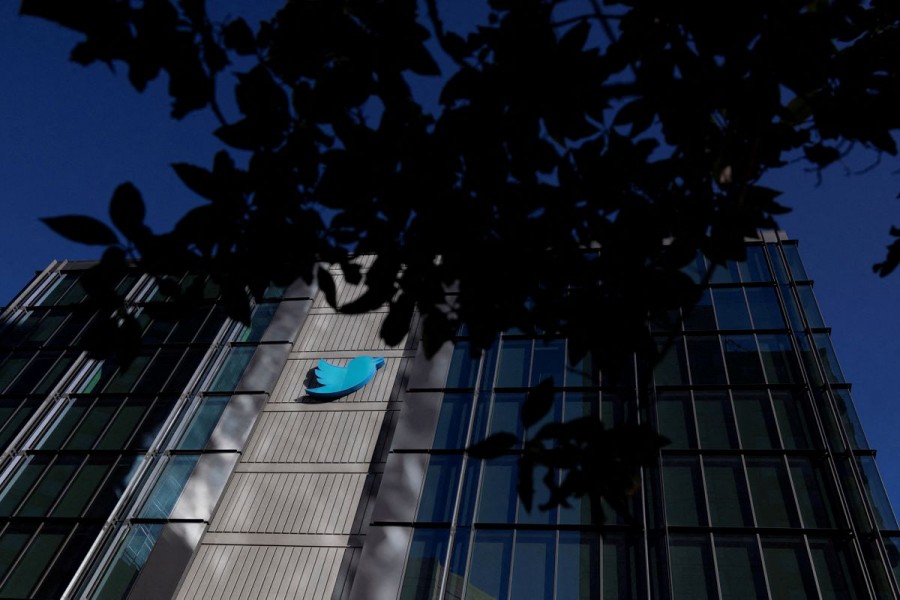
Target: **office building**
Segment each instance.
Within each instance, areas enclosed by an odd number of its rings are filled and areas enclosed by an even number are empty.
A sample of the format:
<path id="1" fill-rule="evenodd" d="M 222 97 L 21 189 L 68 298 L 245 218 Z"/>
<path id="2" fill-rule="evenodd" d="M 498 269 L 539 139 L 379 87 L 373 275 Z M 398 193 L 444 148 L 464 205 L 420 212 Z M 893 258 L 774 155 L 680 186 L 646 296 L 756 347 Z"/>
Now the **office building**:
<path id="1" fill-rule="evenodd" d="M 504 334 L 492 348 L 473 359 L 464 333 L 427 361 L 418 342 L 416 318 L 401 345 L 389 349 L 377 335 L 386 311 L 344 316 L 328 306 L 320 293 L 302 283 L 269 292 L 245 326 L 227 320 L 210 284 L 203 304 L 178 318 L 149 306 L 158 294 L 151 279 L 130 274 L 119 283 L 143 328 L 143 348 L 129 368 L 89 359 L 72 348 L 93 315 L 78 308 L 85 296 L 78 279 L 88 263 L 53 263 L 6 308 L 0 348 L 0 598 L 326 598 L 331 599 L 486 598 L 898 598 L 900 532 L 880 479 L 794 242 L 768 232 L 748 247 L 748 261 L 711 270 L 700 304 L 665 328 L 651 324 L 666 357 L 656 364 L 636 356 L 618 372 L 596 374 L 590 364 L 566 365 L 566 341 Z M 468 457 L 463 449 L 498 430 L 530 436 L 539 424 L 523 432 L 519 411 L 528 389 L 549 376 L 555 383 L 555 403 L 548 420 L 599 416 L 607 428 L 629 422 L 650 423 L 672 440 L 653 467 L 642 469 L 625 517 L 580 497 L 550 511 L 526 510 L 516 495 L 517 451 L 487 462 Z M 319 359 L 341 367 L 357 356 L 383 357 L 384 363 L 366 386 L 327 403 L 307 395 Z M 357 293 L 335 271 L 339 304 Z M 705 281 L 708 265 L 701 257 L 687 272 Z M 535 505 L 547 500 L 537 472 Z"/>

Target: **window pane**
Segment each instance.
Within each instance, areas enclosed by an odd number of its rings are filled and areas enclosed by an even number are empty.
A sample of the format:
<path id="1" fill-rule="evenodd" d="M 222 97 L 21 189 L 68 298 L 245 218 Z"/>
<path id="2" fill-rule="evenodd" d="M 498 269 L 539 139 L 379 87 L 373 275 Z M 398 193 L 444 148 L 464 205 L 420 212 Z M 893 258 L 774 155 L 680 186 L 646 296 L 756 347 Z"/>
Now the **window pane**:
<path id="1" fill-rule="evenodd" d="M 479 505 L 478 521 L 482 523 L 510 523 L 514 522 L 516 506 L 517 462 L 517 456 L 504 456 L 499 458 L 485 461 L 483 468 L 482 486 Z"/>
<path id="2" fill-rule="evenodd" d="M 796 245 L 792 244 L 784 244 L 782 248 L 791 273 L 795 281 L 804 281 L 809 279 L 801 260 Z"/>
<path id="3" fill-rule="evenodd" d="M 238 347 L 232 347 L 226 360 L 219 370 L 214 382 L 209 386 L 208 391 L 219 392 L 229 392 L 233 391 L 239 382 L 241 377 L 255 350 L 254 346 L 242 346 Z"/>
<path id="4" fill-rule="evenodd" d="M 140 380 L 134 387 L 134 393 L 154 393 L 163 388 L 166 382 L 173 372 L 181 357 L 184 352 L 183 348 L 162 348 L 158 352 L 142 376 Z"/>
<path id="5" fill-rule="evenodd" d="M 696 536 L 682 536 L 674 535 L 670 537 L 669 546 L 671 570 L 671 577 L 674 600 L 700 600 L 706 598 L 713 599 L 717 598 L 717 593 L 714 570 L 710 567 L 713 563 L 709 542 L 706 537 Z"/>
<path id="6" fill-rule="evenodd" d="M 592 387 L 598 385 L 598 367 L 594 360 L 593 355 L 588 353 L 578 361 L 575 365 L 567 366 L 566 373 L 566 387 Z"/>
<path id="7" fill-rule="evenodd" d="M 65 405 L 61 410 L 54 424 L 47 434 L 42 438 L 38 444 L 38 448 L 43 449 L 60 449 L 64 443 L 92 405 L 95 399 L 79 397 L 81 398 L 71 398 L 66 401 Z"/>
<path id="8" fill-rule="evenodd" d="M 758 527 L 799 527 L 799 522 L 787 473 L 781 460 L 755 457 L 747 457 L 747 464 L 748 475 Z"/>
<path id="9" fill-rule="evenodd" d="M 713 384 L 722 384 L 726 383 L 724 366 L 722 360 L 721 350 L 717 336 L 706 336 L 700 337 L 686 336 L 692 379 L 692 383 L 696 385 Z"/>
<path id="10" fill-rule="evenodd" d="M 782 315 L 779 302 L 774 287 L 752 287 L 745 290 L 750 308 L 755 329 L 783 329 L 786 327 L 784 319 Z"/>
<path id="11" fill-rule="evenodd" d="M 743 468 L 739 458 L 704 458 L 704 466 L 712 527 L 753 527 L 753 522 L 749 499 L 749 494 L 746 487 Z"/>
<path id="12" fill-rule="evenodd" d="M 145 502 L 139 516 L 145 518 L 166 519 L 180 496 L 183 489 L 199 458 L 199 455 L 175 455 L 170 457 L 168 463 L 156 484 L 150 496 Z"/>
<path id="13" fill-rule="evenodd" d="M 454 537 L 449 567 L 449 572 L 446 584 L 446 592 L 445 597 L 451 599 L 458 598 L 462 598 L 465 589 L 464 582 L 468 557 L 468 553 L 471 531 L 467 528 L 457 528 Z"/>
<path id="14" fill-rule="evenodd" d="M 771 449 L 779 447 L 777 432 L 768 394 L 764 391 L 733 391 L 734 404 L 742 447 L 746 449 Z"/>
<path id="15" fill-rule="evenodd" d="M 717 316 L 720 329 L 728 329 L 745 330 L 751 328 L 751 323 L 743 292 L 743 288 L 718 288 L 712 291 L 715 298 Z"/>
<path id="16" fill-rule="evenodd" d="M 884 488 L 874 457 L 870 456 L 857 457 L 857 461 L 872 503 L 879 529 L 898 529 L 898 525 L 891 505 Z"/>
<path id="17" fill-rule="evenodd" d="M 570 421 L 582 417 L 594 415 L 598 414 L 598 407 L 600 400 L 598 392 L 572 392 L 570 391 L 565 393 L 564 402 L 564 421 Z"/>
<path id="18" fill-rule="evenodd" d="M 132 361 L 128 367 L 124 369 L 120 368 L 112 378 L 104 391 L 108 393 L 124 393 L 129 392 L 143 371 L 149 363 L 154 352 L 153 350 L 142 350 L 138 356 Z M 107 360 L 106 363 L 112 363 L 112 361 Z"/>
<path id="19" fill-rule="evenodd" d="M 521 407 L 526 397 L 524 393 L 518 392 L 498 392 L 494 394 L 491 416 L 490 434 L 501 432 L 510 432 L 517 436 L 521 440 L 523 436 L 523 424 L 521 418 Z"/>
<path id="20" fill-rule="evenodd" d="M 730 399 L 727 392 L 694 392 L 694 403 L 697 415 L 697 425 L 701 447 L 705 449 L 723 449 L 734 448 L 738 447 L 733 413 Z"/>
<path id="21" fill-rule="evenodd" d="M 845 383 L 844 377 L 833 348 L 829 335 L 825 333 L 818 333 L 813 335 L 814 342 L 828 381 L 832 383 Z"/>
<path id="22" fill-rule="evenodd" d="M 244 329 L 238 339 L 243 342 L 259 342 L 266 329 L 272 320 L 279 305 L 276 302 L 257 305 L 254 310 L 249 327 Z"/>
<path id="23" fill-rule="evenodd" d="M 746 261 L 738 263 L 739 271 L 744 282 L 766 282 L 772 279 L 770 275 L 766 258 L 764 246 L 747 246 L 747 257 Z"/>
<path id="24" fill-rule="evenodd" d="M 617 533 L 605 533 L 602 538 L 603 543 L 602 547 L 603 559 L 602 567 L 603 591 L 603 598 L 641 598 L 645 596 L 642 581 L 644 570 L 641 558 L 643 556 L 642 545 L 640 537 Z"/>
<path id="25" fill-rule="evenodd" d="M 0 581 L 3 578 L 32 536 L 38 527 L 38 523 L 10 523 L 0 536 Z"/>
<path id="26" fill-rule="evenodd" d="M 9 598 L 16 598 L 31 597 L 32 590 L 51 563 L 57 552 L 74 526 L 70 525 L 51 525 L 47 524 L 42 527 L 25 552 L 21 561 L 14 567 L 0 591 L 0 597 Z"/>
<path id="27" fill-rule="evenodd" d="M 115 457 L 90 456 L 78 473 L 62 498 L 53 511 L 52 516 L 57 517 L 80 517 L 83 510 L 93 497 L 115 464 Z"/>
<path id="28" fill-rule="evenodd" d="M 835 513 L 838 506 L 833 494 L 833 487 L 825 466 L 821 461 L 812 461 L 808 459 L 795 457 L 789 459 L 791 474 L 799 505 L 804 527 L 811 528 L 829 528 L 836 527 Z"/>
<path id="29" fill-rule="evenodd" d="M 591 600 L 596 597 L 596 591 L 599 587 L 600 571 L 598 567 L 600 563 L 600 541 L 597 534 L 566 531 L 560 531 L 557 567 L 557 600 Z M 606 575 L 611 580 L 609 585 L 604 585 L 604 595 L 611 598 L 627 598 L 628 594 L 619 594 L 615 588 L 618 580 L 617 573 L 620 571 L 616 570 Z M 604 540 L 609 542 L 609 533 Z"/>
<path id="30" fill-rule="evenodd" d="M 501 346 L 496 387 L 524 387 L 528 385 L 528 381 L 532 341 L 528 340 L 503 339 Z"/>
<path id="31" fill-rule="evenodd" d="M 684 321 L 684 328 L 689 331 L 694 330 L 712 330 L 716 328 L 715 316 L 712 305 L 712 298 L 708 289 L 703 289 L 698 301 L 691 310 L 686 313 Z"/>
<path id="32" fill-rule="evenodd" d="M 99 450 L 119 450 L 125 448 L 139 424 L 152 405 L 154 399 L 146 398 L 128 398 L 120 401 L 121 405 L 112 422 L 96 446 Z"/>
<path id="33" fill-rule="evenodd" d="M 688 377 L 686 356 L 682 338 L 676 337 L 673 341 L 672 345 L 667 347 L 667 342 L 661 339 L 657 341 L 657 347 L 662 356 L 654 367 L 654 372 L 655 380 L 657 385 L 687 385 L 689 381 Z"/>
<path id="34" fill-rule="evenodd" d="M 554 560 L 555 532 L 539 532 L 519 531 L 516 536 L 512 580 L 512 591 L 511 595 L 512 599 L 539 598 L 552 598 L 554 585 Z"/>
<path id="35" fill-rule="evenodd" d="M 478 459 L 467 458 L 465 462 L 465 473 L 463 477 L 463 484 L 459 510 L 458 509 L 457 520 L 458 524 L 467 526 L 472 524 L 478 488 L 480 471 L 482 462 Z"/>
<path id="36" fill-rule="evenodd" d="M 852 551 L 847 543 L 833 540 L 810 538 L 810 545 L 812 558 L 821 593 L 821 598 L 838 600 L 859 598 L 867 596 L 860 582 L 857 563 Z"/>
<path id="37" fill-rule="evenodd" d="M 659 392 L 656 404 L 659 433 L 671 440 L 670 448 L 697 448 L 693 411 L 691 405 L 691 398 L 689 392 Z"/>
<path id="38" fill-rule="evenodd" d="M 715 542 L 716 559 L 722 597 L 724 599 L 744 600 L 767 599 L 768 595 L 764 578 L 761 559 L 755 538 L 751 537 L 740 537 L 732 538 L 717 535 Z"/>
<path id="39" fill-rule="evenodd" d="M 50 463 L 51 457 L 38 455 L 28 457 L 27 461 L 19 467 L 11 482 L 5 485 L 0 496 L 0 516 L 12 516 L 21 502 L 30 491 L 34 484 Z"/>
<path id="40" fill-rule="evenodd" d="M 471 357 L 471 345 L 466 341 L 459 341 L 455 343 L 446 384 L 446 388 L 470 388 L 475 387 L 480 359 L 480 357 Z"/>
<path id="41" fill-rule="evenodd" d="M 61 455 L 56 457 L 55 461 L 45 472 L 42 479 L 38 483 L 18 511 L 17 516 L 34 517 L 41 517 L 47 515 L 50 509 L 79 467 L 85 457 L 79 456 Z"/>
<path id="42" fill-rule="evenodd" d="M 799 539 L 775 538 L 771 539 L 763 538 L 763 549 L 765 564 L 769 581 L 773 582 L 771 590 L 773 600 L 795 600 L 799 598 L 819 598 L 815 585 L 803 542 Z"/>
<path id="43" fill-rule="evenodd" d="M 663 475 L 666 512 L 669 525 L 678 526 L 705 526 L 707 521 L 705 508 L 703 500 L 704 493 L 699 462 L 695 458 L 679 457 L 665 457 L 664 462 Z"/>
<path id="44" fill-rule="evenodd" d="M 34 594 L 36 598 L 60 598 L 62 594 L 87 553 L 91 544 L 95 541 L 101 530 L 101 526 L 97 524 L 77 526 L 45 576 L 39 587 Z"/>
<path id="45" fill-rule="evenodd" d="M 88 507 L 85 516 L 99 518 L 107 518 L 110 512 L 124 492 L 125 489 L 130 482 L 134 474 L 143 461 L 141 456 L 122 456 L 112 472 L 103 484 L 102 488 Z"/>
<path id="46" fill-rule="evenodd" d="M 443 529 L 417 529 L 413 535 L 400 595 L 401 600 L 429 600 L 438 596 L 446 562 L 449 532 Z"/>
<path id="47" fill-rule="evenodd" d="M 177 446 L 180 449 L 189 449 L 202 450 L 206 445 L 213 431 L 230 399 L 230 396 L 206 396 L 200 399 L 200 405 L 193 416 L 189 425 L 184 432 Z"/>
<path id="48" fill-rule="evenodd" d="M 796 392 L 781 390 L 771 390 L 775 413 L 780 429 L 784 447 L 788 449 L 808 449 L 817 446 L 812 442 L 815 438 L 813 433 L 812 418 L 809 413 L 810 406 L 807 394 L 803 392 Z"/>
<path id="49" fill-rule="evenodd" d="M 812 287 L 808 285 L 797 286 L 797 290 L 809 327 L 814 328 L 824 328 L 825 324 L 814 295 Z"/>
<path id="50" fill-rule="evenodd" d="M 853 448 L 870 448 L 855 408 L 849 390 L 843 390 L 837 389 L 832 391 L 839 415 L 843 423 L 846 432 Z"/>
<path id="51" fill-rule="evenodd" d="M 566 363 L 566 349 L 565 340 L 553 340 L 546 343 L 539 341 L 535 342 L 531 379 L 531 385 L 533 386 L 549 378 L 555 387 L 562 387 L 564 383 L 564 375 Z"/>
<path id="52" fill-rule="evenodd" d="M 106 571 L 93 598 L 98 599 L 127 597 L 127 593 L 147 559 L 163 528 L 162 524 L 138 524 L 133 527 L 126 536 L 118 550 L 115 557 Z"/>
<path id="53" fill-rule="evenodd" d="M 123 399 L 118 397 L 106 397 L 98 399 L 79 424 L 65 445 L 66 449 L 86 450 L 91 448 L 121 406 Z"/>
<path id="54" fill-rule="evenodd" d="M 422 496 L 417 515 L 417 520 L 427 522 L 451 522 L 461 466 L 462 456 L 458 455 L 432 455 L 429 461 Z"/>
<path id="55" fill-rule="evenodd" d="M 544 483 L 544 479 L 548 472 L 547 468 L 540 467 L 535 469 L 534 474 L 534 493 L 530 512 L 527 510 L 523 503 L 519 500 L 517 522 L 528 524 L 556 524 L 557 516 L 558 509 L 554 507 L 549 510 L 540 509 L 540 506 L 548 504 L 550 499 L 550 488 Z"/>
<path id="56" fill-rule="evenodd" d="M 727 261 L 725 265 L 714 264 L 707 260 L 708 269 L 710 270 L 710 283 L 739 283 L 740 281 L 737 264 L 733 261 Z"/>
<path id="57" fill-rule="evenodd" d="M 763 376 L 755 341 L 753 335 L 738 336 L 732 335 L 730 336 L 722 336 L 725 354 L 725 360 L 728 367 L 728 372 L 731 384 L 752 384 L 765 383 Z"/>
<path id="58" fill-rule="evenodd" d="M 202 347 L 198 348 L 189 348 L 175 370 L 171 377 L 161 390 L 167 393 L 180 393 L 184 391 L 189 381 L 196 371 L 206 353 L 206 349 Z"/>
<path id="59" fill-rule="evenodd" d="M 803 382 L 789 336 L 785 335 L 759 335 L 758 340 L 765 371 L 769 383 L 803 383 Z"/>
<path id="60" fill-rule="evenodd" d="M 467 598 L 489 598 L 497 600 L 504 600 L 508 598 L 512 543 L 512 531 L 476 530 L 474 540 L 471 564 L 467 586 Z"/>

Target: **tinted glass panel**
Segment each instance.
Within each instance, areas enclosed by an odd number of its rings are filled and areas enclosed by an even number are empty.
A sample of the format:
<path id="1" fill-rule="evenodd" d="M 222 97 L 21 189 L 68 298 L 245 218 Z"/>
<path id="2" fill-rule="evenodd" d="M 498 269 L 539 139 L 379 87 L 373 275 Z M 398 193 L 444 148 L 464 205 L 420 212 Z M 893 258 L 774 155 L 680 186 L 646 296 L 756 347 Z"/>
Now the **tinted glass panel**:
<path id="1" fill-rule="evenodd" d="M 744 336 L 722 336 L 729 377 L 732 384 L 751 384 L 764 383 L 764 380 L 754 337 L 750 335 Z"/>
<path id="2" fill-rule="evenodd" d="M 743 292 L 743 288 L 718 288 L 712 291 L 715 298 L 716 310 L 720 329 L 732 329 L 743 330 L 751 328 L 751 323 Z"/>
<path id="3" fill-rule="evenodd" d="M 684 457 L 666 457 L 664 461 L 663 475 L 666 512 L 669 525 L 682 526 L 699 526 L 706 525 L 706 513 L 703 500 L 704 492 L 699 462 L 695 459 Z"/>
<path id="4" fill-rule="evenodd" d="M 811 538 L 810 543 L 812 558 L 821 593 L 822 599 L 854 599 L 868 596 L 860 584 L 856 562 L 851 549 L 848 544 L 826 539 Z"/>
<path id="5" fill-rule="evenodd" d="M 121 544 L 110 566 L 106 571 L 93 598 L 97 599 L 112 598 L 127 598 L 127 593 L 147 559 L 163 527 L 161 524 L 140 524 L 134 525 Z"/>
<path id="6" fill-rule="evenodd" d="M 209 386 L 208 391 L 229 392 L 235 389 L 246 367 L 255 351 L 255 347 L 251 346 L 241 346 L 232 348 L 225 362 L 219 370 L 213 383 Z"/>
<path id="7" fill-rule="evenodd" d="M 759 335 L 758 340 L 762 359 L 766 375 L 769 383 L 787 384 L 792 383 L 803 383 L 790 339 L 787 335 Z"/>
<path id="8" fill-rule="evenodd" d="M 528 385 L 529 370 L 531 358 L 531 348 L 532 342 L 528 340 L 503 339 L 501 346 L 496 386 L 501 387 L 523 387 Z"/>
<path id="9" fill-rule="evenodd" d="M 516 534 L 512 580 L 511 598 L 553 598 L 555 555 L 554 557 L 555 532 L 538 532 L 520 531 Z"/>
<path id="10" fill-rule="evenodd" d="M 704 458 L 704 465 L 711 522 L 711 526 L 732 527 L 749 527 L 753 525 L 753 519 L 742 465 L 739 458 L 723 457 L 721 458 Z"/>
<path id="11" fill-rule="evenodd" d="M 701 447 L 705 449 L 724 449 L 737 447 L 737 436 L 731 402 L 727 392 L 694 392 L 694 404 L 697 416 L 697 424 Z"/>
<path id="12" fill-rule="evenodd" d="M 713 563 L 711 550 L 707 538 L 698 536 L 680 536 L 672 535 L 670 539 L 669 547 L 673 596 L 675 600 L 688 600 L 713 599 L 717 598 L 717 588 L 714 576 L 714 569 L 709 568 Z"/>
<path id="13" fill-rule="evenodd" d="M 478 520 L 483 523 L 512 523 L 515 518 L 516 505 L 517 461 L 516 456 L 504 456 L 484 463 L 483 469 L 482 486 L 479 505 Z"/>
<path id="14" fill-rule="evenodd" d="M 763 538 L 763 549 L 765 565 L 769 580 L 775 583 L 771 586 L 772 600 L 794 600 L 798 598 L 819 598 L 815 585 L 805 548 L 801 539 L 769 539 Z"/>
<path id="15" fill-rule="evenodd" d="M 670 448 L 693 448 L 697 446 L 691 398 L 689 392 L 659 392 L 656 403 L 659 432 L 672 441 Z"/>
<path id="16" fill-rule="evenodd" d="M 799 523 L 792 492 L 786 470 L 781 460 L 767 458 L 747 457 L 747 467 L 756 518 L 758 527 L 798 527 Z"/>
<path id="17" fill-rule="evenodd" d="M 754 328 L 759 329 L 784 329 L 786 326 L 781 311 L 779 302 L 774 287 L 754 287 L 745 289 L 753 320 Z"/>
<path id="18" fill-rule="evenodd" d="M 712 298 L 708 289 L 702 291 L 699 299 L 692 309 L 686 312 L 684 320 L 684 326 L 685 330 L 711 330 L 716 328 L 715 314 L 712 305 Z"/>
<path id="19" fill-rule="evenodd" d="M 479 357 L 471 357 L 471 345 L 465 341 L 457 341 L 455 345 L 451 361 L 446 387 L 451 388 L 470 388 L 475 386 L 478 373 Z"/>
<path id="20" fill-rule="evenodd" d="M 498 600 L 504 600 L 508 598 L 509 582 L 512 548 L 512 531 L 476 530 L 467 585 L 467 598 L 490 598 Z"/>
<path id="21" fill-rule="evenodd" d="M 790 449 L 806 449 L 814 447 L 814 433 L 812 416 L 809 414 L 810 404 L 806 393 L 781 390 L 772 390 L 772 400 L 782 438 L 785 448 Z"/>
<path id="22" fill-rule="evenodd" d="M 696 385 L 715 384 L 724 384 L 726 380 L 719 341 L 717 336 L 706 336 L 700 337 L 690 336 L 686 338 L 692 378 L 692 383 Z"/>
<path id="23" fill-rule="evenodd" d="M 193 449 L 200 450 L 205 447 L 231 396 L 206 396 L 200 399 L 200 405 L 193 416 L 189 425 L 182 435 L 177 447 L 181 449 Z"/>
<path id="24" fill-rule="evenodd" d="M 659 340 L 657 344 L 661 357 L 655 366 L 654 371 L 655 380 L 657 385 L 685 385 L 689 383 L 686 356 L 682 338 L 676 337 L 670 347 L 665 340 Z"/>
<path id="25" fill-rule="evenodd" d="M 772 280 L 765 255 L 765 250 L 763 246 L 747 246 L 747 258 L 745 262 L 738 263 L 739 271 L 744 282 L 764 282 Z"/>
<path id="26" fill-rule="evenodd" d="M 828 381 L 832 383 L 844 383 L 845 379 L 834 351 L 829 335 L 824 333 L 813 334 L 814 342 Z"/>
<path id="27" fill-rule="evenodd" d="M 525 399 L 525 393 L 519 392 L 498 392 L 494 394 L 491 416 L 491 420 L 490 433 L 507 432 L 511 432 L 521 439 L 523 424 L 521 418 L 521 407 Z"/>
<path id="28" fill-rule="evenodd" d="M 781 246 L 783 251 L 791 273 L 795 281 L 801 281 L 809 279 L 801 260 L 796 245 L 786 245 Z"/>
<path id="29" fill-rule="evenodd" d="M 808 285 L 797 286 L 797 290 L 809 327 L 816 328 L 824 328 L 825 324 L 813 293 L 812 287 Z"/>
<path id="30" fill-rule="evenodd" d="M 765 391 L 733 391 L 734 404 L 742 446 L 747 449 L 770 449 L 779 447 L 777 431 L 768 395 Z"/>
<path id="31" fill-rule="evenodd" d="M 0 591 L 0 597 L 9 598 L 21 598 L 32 597 L 31 593 L 46 569 L 50 567 L 55 556 L 74 527 L 73 525 L 49 525 L 45 524 L 32 540 L 19 563 L 10 572 Z"/>
<path id="32" fill-rule="evenodd" d="M 755 538 L 751 537 L 743 537 L 731 538 L 724 536 L 716 536 L 715 547 L 718 574 L 721 588 L 722 598 L 738 600 L 768 599 L 762 566 L 762 562 Z"/>
<path id="33" fill-rule="evenodd" d="M 643 552 L 640 538 L 626 534 L 614 533 L 605 533 L 603 537 L 602 588 L 604 598 L 644 598 L 644 587 L 642 581 L 644 569 L 642 558 Z"/>
<path id="34" fill-rule="evenodd" d="M 400 596 L 401 600 L 428 600 L 438 596 L 446 562 L 449 533 L 447 530 L 417 529 L 414 533 L 410 548 Z"/>
<path id="35" fill-rule="evenodd" d="M 557 566 L 557 600 L 591 600 L 596 597 L 596 591 L 599 587 L 600 574 L 597 566 L 600 562 L 600 541 L 597 534 L 561 531 L 559 535 Z M 604 593 L 613 598 L 629 597 L 627 594 L 618 594 L 615 589 L 617 571 L 610 574 L 612 580 L 610 586 L 605 586 Z"/>
<path id="36" fill-rule="evenodd" d="M 170 512 L 180 496 L 186 482 L 200 457 L 196 455 L 176 455 L 170 457 L 169 461 L 155 486 L 150 496 L 145 502 L 139 516 L 143 518 L 164 519 L 168 517 Z"/>
<path id="37" fill-rule="evenodd" d="M 429 461 L 424 487 L 417 515 L 418 521 L 431 522 L 450 522 L 456 498 L 454 492 L 457 488 L 461 466 L 462 456 L 456 455 L 432 455 Z"/>

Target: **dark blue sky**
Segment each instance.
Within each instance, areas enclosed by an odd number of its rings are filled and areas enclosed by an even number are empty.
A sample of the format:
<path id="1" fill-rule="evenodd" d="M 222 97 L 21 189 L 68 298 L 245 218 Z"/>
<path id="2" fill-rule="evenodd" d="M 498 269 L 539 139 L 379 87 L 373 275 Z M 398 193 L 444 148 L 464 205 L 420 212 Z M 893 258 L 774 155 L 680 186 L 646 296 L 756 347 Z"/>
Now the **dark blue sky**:
<path id="1" fill-rule="evenodd" d="M 48 22 L 18 17 L 16 1 L 0 4 L 0 170 L 0 185 L 5 213 L 0 228 L 0 305 L 6 304 L 29 279 L 53 259 L 97 257 L 97 250 L 60 239 L 38 221 L 39 217 L 82 212 L 106 220 L 108 199 L 119 182 L 132 181 L 143 192 L 148 208 L 148 221 L 156 230 L 168 229 L 197 199 L 184 189 L 168 165 L 183 161 L 207 166 L 218 147 L 210 133 L 215 124 L 207 113 L 193 115 L 178 123 L 168 118 L 169 104 L 162 81 L 155 82 L 145 94 L 137 94 L 127 85 L 124 72 L 114 73 L 99 65 L 86 68 L 68 62 L 66 57 L 79 37 Z M 786 192 L 782 200 L 797 211 L 781 220 L 782 227 L 798 241 L 827 323 L 834 329 L 833 340 L 870 441 L 878 451 L 878 463 L 893 501 L 900 507 L 900 419 L 898 403 L 900 376 L 900 273 L 883 280 L 872 274 L 870 265 L 882 259 L 891 223 L 900 224 L 898 160 L 886 158 L 878 169 L 864 175 L 846 175 L 842 166 L 831 167 L 818 187 L 816 176 L 794 166 L 772 176 L 767 183 Z M 223 15 L 247 5 L 236 0 L 211 2 Z M 862 169 L 873 159 L 858 152 L 850 169 Z M 466 1 L 455 5 L 462 14 Z"/>

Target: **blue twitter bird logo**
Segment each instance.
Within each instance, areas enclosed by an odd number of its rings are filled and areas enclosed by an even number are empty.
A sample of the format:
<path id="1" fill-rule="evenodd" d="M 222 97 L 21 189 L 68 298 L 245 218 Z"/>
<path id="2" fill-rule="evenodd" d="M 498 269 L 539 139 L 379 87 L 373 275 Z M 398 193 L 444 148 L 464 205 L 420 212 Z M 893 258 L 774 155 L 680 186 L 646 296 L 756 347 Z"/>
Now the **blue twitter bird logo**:
<path id="1" fill-rule="evenodd" d="M 336 398 L 346 395 L 363 387 L 373 378 L 377 370 L 384 365 L 384 358 L 358 357 L 353 359 L 344 367 L 339 367 L 320 359 L 317 367 L 314 372 L 315 376 L 321 387 L 313 388 L 307 388 L 307 393 L 311 396 L 321 398 Z"/>

